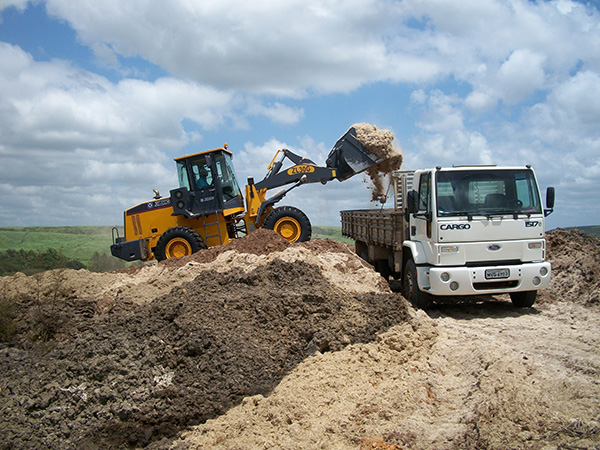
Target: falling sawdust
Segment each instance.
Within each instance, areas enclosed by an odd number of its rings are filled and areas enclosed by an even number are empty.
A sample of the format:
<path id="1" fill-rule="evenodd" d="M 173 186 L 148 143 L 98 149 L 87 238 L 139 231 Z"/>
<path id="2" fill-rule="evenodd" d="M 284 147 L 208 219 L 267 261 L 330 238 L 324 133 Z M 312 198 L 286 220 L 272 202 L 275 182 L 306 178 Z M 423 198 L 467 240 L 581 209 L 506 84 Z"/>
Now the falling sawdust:
<path id="1" fill-rule="evenodd" d="M 394 136 L 390 130 L 383 129 L 379 129 L 374 125 L 363 123 L 359 123 L 352 126 L 355 130 L 357 139 L 366 149 L 383 160 L 379 163 L 369 168 L 367 172 L 373 184 L 372 193 L 372 201 L 378 201 L 384 204 L 387 199 L 385 181 L 390 179 L 390 174 L 394 171 L 400 169 L 403 158 L 401 150 L 393 145 Z"/>

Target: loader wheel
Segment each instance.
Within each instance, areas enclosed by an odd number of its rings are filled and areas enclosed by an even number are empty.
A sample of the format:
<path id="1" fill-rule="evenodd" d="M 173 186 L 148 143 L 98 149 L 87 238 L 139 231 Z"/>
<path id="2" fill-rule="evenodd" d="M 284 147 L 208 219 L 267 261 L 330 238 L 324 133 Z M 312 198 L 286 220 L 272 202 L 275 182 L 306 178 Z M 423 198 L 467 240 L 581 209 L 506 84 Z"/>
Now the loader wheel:
<path id="1" fill-rule="evenodd" d="M 184 227 L 174 227 L 162 234 L 157 243 L 155 251 L 155 256 L 158 261 L 190 255 L 201 249 L 205 249 L 206 247 L 198 233 L 192 229 Z"/>
<path id="2" fill-rule="evenodd" d="M 274 208 L 267 216 L 263 223 L 263 228 L 270 229 L 275 231 L 291 243 L 308 241 L 310 239 L 312 232 L 311 224 L 307 216 L 300 210 L 294 207 L 286 206 Z"/>
<path id="3" fill-rule="evenodd" d="M 404 275 L 402 281 L 402 295 L 415 306 L 421 309 L 426 310 L 430 308 L 432 304 L 432 300 L 430 295 L 420 290 L 418 286 L 416 265 L 411 258 L 407 263 L 404 271 Z"/>

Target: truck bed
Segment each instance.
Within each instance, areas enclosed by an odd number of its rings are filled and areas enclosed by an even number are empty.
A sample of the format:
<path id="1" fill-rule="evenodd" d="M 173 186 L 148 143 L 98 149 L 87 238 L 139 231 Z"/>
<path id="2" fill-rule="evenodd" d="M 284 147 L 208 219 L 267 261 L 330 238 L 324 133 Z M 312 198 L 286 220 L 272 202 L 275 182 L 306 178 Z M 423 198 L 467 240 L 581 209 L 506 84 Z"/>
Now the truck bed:
<path id="1" fill-rule="evenodd" d="M 342 234 L 357 241 L 361 241 L 367 244 L 374 244 L 385 247 L 398 252 L 402 247 L 402 243 L 406 237 L 406 223 L 403 211 L 392 209 L 381 209 L 377 210 L 369 209 L 363 209 L 361 210 L 351 210 L 341 211 Z"/>

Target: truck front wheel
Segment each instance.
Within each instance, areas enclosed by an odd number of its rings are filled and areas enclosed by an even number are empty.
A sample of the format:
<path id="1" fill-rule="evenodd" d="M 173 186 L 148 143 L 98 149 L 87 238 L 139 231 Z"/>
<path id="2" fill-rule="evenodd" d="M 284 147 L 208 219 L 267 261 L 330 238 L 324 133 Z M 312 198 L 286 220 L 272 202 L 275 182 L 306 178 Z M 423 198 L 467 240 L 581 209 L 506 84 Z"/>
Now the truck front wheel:
<path id="1" fill-rule="evenodd" d="M 157 243 L 155 251 L 155 256 L 158 261 L 190 255 L 201 249 L 205 249 L 206 247 L 198 233 L 192 229 L 185 227 L 175 227 L 168 230 L 162 234 Z"/>
<path id="2" fill-rule="evenodd" d="M 432 303 L 432 300 L 430 295 L 420 290 L 418 286 L 416 265 L 411 258 L 405 266 L 402 282 L 402 293 L 404 297 L 417 307 L 425 310 L 431 307 Z"/>
<path id="3" fill-rule="evenodd" d="M 531 307 L 534 303 L 537 295 L 537 291 L 527 291 L 523 292 L 514 292 L 510 293 L 510 297 L 512 302 L 515 307 Z"/>
<path id="4" fill-rule="evenodd" d="M 290 243 L 297 242 L 304 242 L 310 239 L 312 232 L 312 228 L 308 217 L 300 210 L 294 207 L 288 206 L 281 206 L 273 209 L 264 220 L 263 228 L 273 230 L 289 241 Z"/>

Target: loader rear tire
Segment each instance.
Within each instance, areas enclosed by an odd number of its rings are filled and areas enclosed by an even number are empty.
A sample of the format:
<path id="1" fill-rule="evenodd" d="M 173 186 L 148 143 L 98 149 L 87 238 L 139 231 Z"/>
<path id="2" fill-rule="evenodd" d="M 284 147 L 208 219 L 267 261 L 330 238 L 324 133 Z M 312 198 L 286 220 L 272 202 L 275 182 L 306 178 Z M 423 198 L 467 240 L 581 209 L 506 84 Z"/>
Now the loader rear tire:
<path id="1" fill-rule="evenodd" d="M 162 234 L 157 243 L 155 251 L 155 256 L 158 261 L 190 255 L 201 249 L 205 249 L 206 247 L 198 233 L 191 228 L 183 227 L 173 227 Z"/>
<path id="2" fill-rule="evenodd" d="M 263 228 L 270 229 L 275 231 L 291 243 L 296 242 L 304 242 L 310 240 L 312 229 L 309 219 L 302 211 L 294 207 L 286 206 L 282 206 L 273 209 L 267 216 L 262 225 Z"/>

